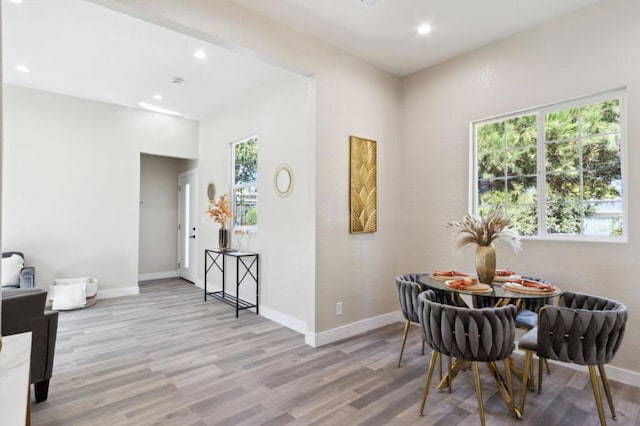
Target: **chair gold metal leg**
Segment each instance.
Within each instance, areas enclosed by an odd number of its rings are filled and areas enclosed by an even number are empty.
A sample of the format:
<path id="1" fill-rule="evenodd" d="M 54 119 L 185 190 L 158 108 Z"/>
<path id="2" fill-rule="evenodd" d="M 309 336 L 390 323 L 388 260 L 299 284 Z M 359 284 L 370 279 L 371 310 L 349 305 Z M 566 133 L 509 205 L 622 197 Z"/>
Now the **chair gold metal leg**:
<path id="1" fill-rule="evenodd" d="M 410 324 L 410 320 L 407 320 L 405 324 L 402 341 L 399 359 L 397 367 L 400 367 L 403 353 L 405 346 L 409 328 Z"/>
<path id="2" fill-rule="evenodd" d="M 598 411 L 598 413 L 601 425 L 604 426 L 606 425 L 606 422 L 604 414 L 604 410 L 600 393 L 599 388 L 599 383 L 596 375 L 595 366 L 591 365 L 588 366 L 591 380 L 592 387 Z"/>
<path id="3" fill-rule="evenodd" d="M 435 366 L 436 358 L 439 353 L 434 350 L 432 350 L 431 358 L 428 370 L 426 377 L 425 387 L 423 393 L 419 414 L 421 416 L 423 416 L 425 406 L 429 388 L 431 381 L 433 370 Z"/>
<path id="4" fill-rule="evenodd" d="M 453 364 L 451 355 L 449 355 L 448 358 L 448 373 L 447 378 L 448 376 L 447 384 L 449 393 L 452 393 L 452 383 L 453 379 L 452 370 L 452 364 Z"/>
<path id="5" fill-rule="evenodd" d="M 474 376 L 474 381 L 477 398 L 479 413 L 480 413 L 481 425 L 484 426 L 485 424 L 485 419 L 483 403 L 482 398 L 480 378 L 478 365 L 478 361 L 472 361 L 472 365 Z"/>
<path id="6" fill-rule="evenodd" d="M 541 394 L 543 375 L 543 364 L 545 364 L 547 360 L 545 358 L 539 357 L 538 366 L 538 394 Z"/>
<path id="7" fill-rule="evenodd" d="M 546 358 L 543 358 L 545 366 L 547 370 L 547 374 L 551 374 L 550 368 L 548 362 Z"/>
<path id="8" fill-rule="evenodd" d="M 439 363 L 439 382 L 442 381 L 443 374 L 442 359 L 442 355 L 440 352 L 438 357 Z"/>
<path id="9" fill-rule="evenodd" d="M 535 391 L 534 369 L 533 359 L 532 357 L 530 364 L 529 365 L 529 369 L 528 373 L 530 382 L 529 388 L 531 391 Z"/>
<path id="10" fill-rule="evenodd" d="M 422 355 L 426 354 L 425 353 L 425 339 L 423 336 L 422 341 Z"/>
<path id="11" fill-rule="evenodd" d="M 489 360 L 486 364 L 490 372 L 496 381 L 497 386 L 500 394 L 508 409 L 510 411 L 514 418 L 520 419 L 522 417 L 518 409 L 514 405 L 512 401 L 512 395 L 505 384 L 505 381 L 500 372 L 495 362 Z"/>
<path id="12" fill-rule="evenodd" d="M 515 406 L 513 391 L 513 386 L 512 375 L 510 366 L 510 362 L 509 358 L 508 358 L 504 360 L 505 369 L 505 373 L 507 380 L 508 394 L 509 392 L 510 398 L 510 410 L 513 414 Z"/>
<path id="13" fill-rule="evenodd" d="M 520 399 L 520 404 L 519 411 L 524 417 L 524 410 L 525 400 L 528 389 L 527 384 L 529 376 L 528 372 L 529 370 L 529 365 L 532 360 L 532 352 L 525 349 L 525 354 L 523 370 L 522 379 L 522 383 Z"/>
<path id="14" fill-rule="evenodd" d="M 603 365 L 599 364 L 598 367 L 605 392 L 608 402 L 611 413 L 614 420 L 617 420 L 617 415 L 616 415 L 612 399 L 612 397 L 608 381 L 605 370 Z"/>

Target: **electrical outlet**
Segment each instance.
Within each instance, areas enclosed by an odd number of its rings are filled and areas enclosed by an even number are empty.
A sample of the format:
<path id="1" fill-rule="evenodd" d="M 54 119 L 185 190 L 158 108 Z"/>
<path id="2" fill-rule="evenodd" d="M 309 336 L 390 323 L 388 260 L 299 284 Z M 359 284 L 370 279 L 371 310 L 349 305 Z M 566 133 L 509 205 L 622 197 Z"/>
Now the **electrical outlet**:
<path id="1" fill-rule="evenodd" d="M 343 312 L 343 306 L 342 301 L 340 301 L 336 303 L 336 316 L 341 316 Z"/>

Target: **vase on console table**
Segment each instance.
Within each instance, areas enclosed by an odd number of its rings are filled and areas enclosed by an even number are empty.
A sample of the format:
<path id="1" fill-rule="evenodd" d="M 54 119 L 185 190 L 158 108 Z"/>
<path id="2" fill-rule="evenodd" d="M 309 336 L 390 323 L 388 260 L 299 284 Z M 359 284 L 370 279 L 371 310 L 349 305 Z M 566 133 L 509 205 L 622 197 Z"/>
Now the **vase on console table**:
<path id="1" fill-rule="evenodd" d="M 225 227 L 221 227 L 219 230 L 219 249 L 222 250 L 227 250 L 229 247 L 229 232 Z"/>
<path id="2" fill-rule="evenodd" d="M 478 245 L 475 252 L 475 260 L 476 272 L 480 283 L 491 284 L 494 278 L 496 267 L 496 254 L 493 245 L 484 246 Z"/>

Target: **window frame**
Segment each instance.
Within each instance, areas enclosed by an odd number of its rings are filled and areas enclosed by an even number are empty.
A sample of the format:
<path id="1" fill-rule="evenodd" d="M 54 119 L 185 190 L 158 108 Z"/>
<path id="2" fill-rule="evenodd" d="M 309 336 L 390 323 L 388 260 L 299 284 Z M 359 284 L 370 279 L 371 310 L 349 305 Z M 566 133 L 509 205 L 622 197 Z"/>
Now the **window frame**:
<path id="1" fill-rule="evenodd" d="M 230 206 L 233 216 L 231 220 L 232 224 L 231 231 L 240 230 L 256 232 L 258 228 L 258 224 L 254 225 L 235 225 L 236 203 L 236 199 L 235 194 L 237 189 L 248 187 L 256 187 L 256 211 L 258 211 L 258 201 L 260 192 L 258 183 L 259 181 L 258 174 L 258 159 L 256 163 L 256 178 L 254 181 L 238 184 L 235 183 L 235 164 L 236 160 L 235 156 L 236 150 L 236 146 L 250 141 L 254 139 L 258 145 L 258 134 L 253 134 L 253 135 L 239 139 L 230 143 L 230 166 L 229 168 L 230 176 L 229 180 L 230 184 Z"/>
<path id="2" fill-rule="evenodd" d="M 627 148 L 626 88 L 619 88 L 614 90 L 608 91 L 512 112 L 470 122 L 470 157 L 469 161 L 470 173 L 469 211 L 477 215 L 479 211 L 478 176 L 478 151 L 477 130 L 479 126 L 492 123 L 506 121 L 510 119 L 527 115 L 535 115 L 537 128 L 536 135 L 536 163 L 537 219 L 538 231 L 536 235 L 528 236 L 522 236 L 523 239 L 534 240 L 627 243 L 629 232 L 627 157 L 626 152 Z M 546 148 L 544 116 L 548 113 L 613 100 L 619 100 L 620 158 L 622 189 L 621 203 L 622 207 L 622 235 L 616 236 L 599 236 L 579 234 L 564 234 L 548 233 L 546 226 L 546 194 L 545 189 L 546 173 L 545 156 Z M 583 171 L 583 163 L 577 171 Z"/>

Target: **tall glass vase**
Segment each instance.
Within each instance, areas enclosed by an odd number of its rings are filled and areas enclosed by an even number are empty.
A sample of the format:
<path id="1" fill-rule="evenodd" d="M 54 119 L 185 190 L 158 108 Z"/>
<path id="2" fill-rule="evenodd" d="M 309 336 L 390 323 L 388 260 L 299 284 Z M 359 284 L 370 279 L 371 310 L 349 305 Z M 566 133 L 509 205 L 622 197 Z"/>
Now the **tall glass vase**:
<path id="1" fill-rule="evenodd" d="M 229 231 L 225 228 L 220 228 L 219 231 L 219 249 L 223 250 L 227 250 L 229 247 Z"/>
<path id="2" fill-rule="evenodd" d="M 494 247 L 490 245 L 488 246 L 477 246 L 475 254 L 476 258 L 475 260 L 476 270 L 479 282 L 487 284 L 491 284 L 495 275 L 496 265 L 496 256 Z"/>

